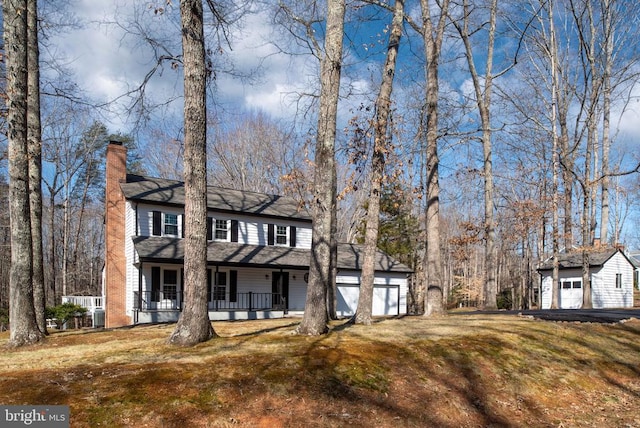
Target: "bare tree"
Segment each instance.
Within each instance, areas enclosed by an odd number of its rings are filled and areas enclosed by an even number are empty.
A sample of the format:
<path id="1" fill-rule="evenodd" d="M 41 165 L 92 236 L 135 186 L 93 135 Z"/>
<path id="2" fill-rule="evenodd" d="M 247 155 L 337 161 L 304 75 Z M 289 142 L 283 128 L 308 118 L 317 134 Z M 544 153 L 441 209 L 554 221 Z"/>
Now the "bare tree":
<path id="1" fill-rule="evenodd" d="M 206 85 L 207 75 L 203 20 L 202 0 L 181 0 L 180 5 L 182 28 L 183 62 L 184 68 L 184 98 L 185 146 L 184 161 L 185 195 L 185 222 L 184 287 L 184 306 L 177 324 L 168 340 L 171 344 L 189 346 L 211 339 L 215 334 L 208 315 L 207 302 L 207 192 L 206 165 Z"/>
<path id="2" fill-rule="evenodd" d="M 27 27 L 28 35 L 28 73 L 27 130 L 29 165 L 29 184 L 30 214 L 32 239 L 33 272 L 32 277 L 33 281 L 34 307 L 38 326 L 42 332 L 46 334 L 46 319 L 45 315 L 46 299 L 44 275 L 42 215 L 43 211 L 42 184 L 42 141 L 40 103 L 40 86 L 38 28 L 38 9 L 37 0 L 28 0 L 28 7 Z"/>
<path id="3" fill-rule="evenodd" d="M 335 204 L 335 140 L 342 59 L 345 6 L 344 0 L 328 0 L 327 5 L 325 46 L 320 73 L 321 87 L 315 157 L 314 197 L 312 204 L 313 220 L 313 232 L 309 276 L 305 306 L 304 316 L 296 331 L 300 334 L 317 335 L 326 333 L 328 329 L 327 296 L 327 289 L 331 284 L 331 264 L 333 220 L 332 208 Z"/>
<path id="4" fill-rule="evenodd" d="M 28 1 L 6 0 L 3 4 L 3 21 L 5 50 L 10 53 L 6 60 L 7 100 L 8 111 L 9 171 L 9 184 L 11 235 L 10 308 L 11 333 L 8 345 L 13 346 L 23 346 L 41 341 L 44 335 L 38 326 L 35 314 L 32 275 L 33 269 L 31 223 L 29 189 L 28 132 L 27 128 L 28 106 L 28 57 L 27 46 L 23 41 L 28 40 L 27 19 Z"/>
<path id="5" fill-rule="evenodd" d="M 382 72 L 382 79 L 375 105 L 374 134 L 374 143 L 370 179 L 371 183 L 367 208 L 364 242 L 364 250 L 358 304 L 353 320 L 357 324 L 371 325 L 373 293 L 375 274 L 375 267 L 380 216 L 380 210 L 381 190 L 385 172 L 386 159 L 391 149 L 391 134 L 389 128 L 389 117 L 391 113 L 391 98 L 399 45 L 403 30 L 404 0 L 395 0 L 393 17 L 389 33 L 389 38 L 385 63 Z"/>
<path id="6" fill-rule="evenodd" d="M 452 20 L 463 42 L 465 49 L 465 55 L 475 90 L 475 100 L 480 118 L 482 134 L 481 138 L 483 150 L 484 180 L 484 217 L 485 239 L 485 282 L 482 309 L 497 309 L 496 258 L 496 236 L 494 218 L 494 193 L 491 115 L 491 98 L 494 75 L 493 66 L 498 8 L 497 0 L 491 0 L 489 8 L 489 18 L 487 34 L 484 75 L 481 77 L 476 67 L 476 61 L 470 37 L 476 32 L 471 27 L 472 8 L 468 0 L 464 0 L 462 6 L 462 15 L 461 20 Z"/>
<path id="7" fill-rule="evenodd" d="M 449 0 L 438 3 L 440 15 L 436 26 L 433 22 L 431 2 L 427 0 L 421 0 L 422 20 L 422 33 L 425 49 L 425 75 L 427 87 L 425 100 L 427 124 L 426 135 L 426 208 L 425 221 L 426 241 L 425 264 L 424 270 L 425 276 L 425 316 L 444 313 L 443 277 L 441 260 L 440 233 L 440 194 L 439 171 L 438 136 L 439 64 L 446 21 L 449 5 Z"/>

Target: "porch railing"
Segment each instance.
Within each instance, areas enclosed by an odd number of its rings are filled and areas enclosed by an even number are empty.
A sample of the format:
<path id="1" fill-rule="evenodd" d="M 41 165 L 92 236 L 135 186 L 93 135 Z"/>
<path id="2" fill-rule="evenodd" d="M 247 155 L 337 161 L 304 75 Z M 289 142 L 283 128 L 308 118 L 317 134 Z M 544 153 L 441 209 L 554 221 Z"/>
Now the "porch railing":
<path id="1" fill-rule="evenodd" d="M 62 303 L 72 303 L 86 308 L 89 312 L 93 313 L 97 309 L 103 309 L 103 300 L 102 296 L 62 296 Z"/>
<path id="2" fill-rule="evenodd" d="M 286 310 L 286 300 L 280 293 L 268 293 L 246 292 L 232 295 L 226 293 L 223 300 L 221 295 L 214 294 L 213 299 L 209 296 L 208 307 L 209 311 L 225 311 L 244 310 L 248 311 L 265 310 Z M 183 304 L 183 292 L 177 292 L 166 293 L 154 291 L 149 291 L 137 292 L 134 292 L 134 309 L 144 311 L 169 310 L 182 310 Z"/>

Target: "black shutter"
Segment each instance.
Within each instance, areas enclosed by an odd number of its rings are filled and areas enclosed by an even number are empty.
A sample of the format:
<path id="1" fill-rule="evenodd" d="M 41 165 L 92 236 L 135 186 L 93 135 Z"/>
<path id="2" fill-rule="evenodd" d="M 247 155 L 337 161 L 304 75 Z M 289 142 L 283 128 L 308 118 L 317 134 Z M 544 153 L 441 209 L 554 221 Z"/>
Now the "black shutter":
<path id="1" fill-rule="evenodd" d="M 237 272 L 236 270 L 232 270 L 230 271 L 229 288 L 229 301 L 232 302 L 237 302 Z"/>
<path id="2" fill-rule="evenodd" d="M 185 290 L 184 281 L 184 270 L 182 267 L 180 270 L 180 289 L 178 290 L 179 300 L 180 304 L 179 309 L 182 309 L 182 305 L 184 304 L 184 288 Z"/>
<path id="3" fill-rule="evenodd" d="M 290 226 L 290 247 L 296 247 L 296 227 L 292 226 Z"/>
<path id="4" fill-rule="evenodd" d="M 207 302 L 211 302 L 212 300 L 212 273 L 211 269 L 207 269 Z"/>
<path id="5" fill-rule="evenodd" d="M 162 234 L 162 213 L 159 211 L 153 211 L 152 233 L 155 236 L 161 236 Z"/>
<path id="6" fill-rule="evenodd" d="M 155 302 L 159 302 L 160 292 L 160 279 L 161 271 L 160 267 L 151 267 L 151 296 L 150 300 Z"/>
<path id="7" fill-rule="evenodd" d="M 270 245 L 274 245 L 274 238 L 275 234 L 274 229 L 274 224 L 268 224 L 268 239 L 267 244 Z"/>
<path id="8" fill-rule="evenodd" d="M 238 220 L 231 220 L 231 242 L 238 242 Z"/>
<path id="9" fill-rule="evenodd" d="M 181 235 L 183 239 L 185 236 L 185 215 L 183 214 L 179 217 L 181 217 L 181 228 L 182 230 Z"/>
<path id="10" fill-rule="evenodd" d="M 209 217 L 207 217 L 207 240 L 211 241 L 212 239 L 213 241 L 213 218 Z"/>

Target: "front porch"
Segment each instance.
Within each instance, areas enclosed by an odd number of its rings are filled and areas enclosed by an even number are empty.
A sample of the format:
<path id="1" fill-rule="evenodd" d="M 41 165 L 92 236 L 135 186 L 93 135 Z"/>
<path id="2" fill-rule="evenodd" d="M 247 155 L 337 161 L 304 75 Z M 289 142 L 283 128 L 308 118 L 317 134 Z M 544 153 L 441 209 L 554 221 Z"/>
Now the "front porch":
<path id="1" fill-rule="evenodd" d="M 213 321 L 230 320 L 243 320 L 281 318 L 288 314 L 286 297 L 278 293 L 239 292 L 234 294 L 209 294 L 208 309 L 209 319 Z M 184 301 L 182 291 L 168 293 L 160 291 L 135 291 L 133 295 L 134 306 L 133 311 L 133 324 L 148 323 L 176 322 L 182 310 Z"/>

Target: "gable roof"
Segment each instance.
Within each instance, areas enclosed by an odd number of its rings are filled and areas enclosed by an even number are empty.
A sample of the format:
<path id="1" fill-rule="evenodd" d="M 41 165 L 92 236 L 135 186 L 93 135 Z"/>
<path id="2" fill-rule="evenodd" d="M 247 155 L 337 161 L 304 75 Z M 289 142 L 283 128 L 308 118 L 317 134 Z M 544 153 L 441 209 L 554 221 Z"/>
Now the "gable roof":
<path id="1" fill-rule="evenodd" d="M 589 264 L 590 268 L 601 267 L 612 257 L 619 252 L 632 264 L 623 252 L 618 249 L 608 249 L 606 250 L 588 252 L 589 258 Z M 559 254 L 558 258 L 559 264 L 559 269 L 582 268 L 582 252 L 578 251 L 572 252 Z M 553 258 L 549 258 L 540 264 L 537 271 L 553 270 Z"/>
<path id="2" fill-rule="evenodd" d="M 628 257 L 631 262 L 634 266 L 635 268 L 640 269 L 640 252 L 630 252 L 632 253 L 628 253 Z"/>
<path id="3" fill-rule="evenodd" d="M 265 267 L 289 269 L 308 269 L 310 258 L 310 249 L 305 249 L 280 246 L 263 246 L 231 243 L 225 242 L 208 242 L 207 260 L 209 264 L 217 264 L 231 266 L 238 266 Z M 174 263 L 182 263 L 184 256 L 184 239 L 150 236 L 138 236 L 133 238 L 135 249 L 141 261 L 148 261 Z M 338 269 L 349 270 L 360 270 L 363 258 L 362 247 L 354 244 L 338 244 Z M 412 273 L 412 269 L 378 250 L 376 258 L 376 271 L 407 273 Z"/>
<path id="4" fill-rule="evenodd" d="M 289 197 L 251 192 L 212 186 L 207 186 L 207 199 L 208 209 L 225 212 L 242 213 L 271 217 L 293 219 L 301 221 L 311 221 L 311 217 L 300 205 L 297 201 Z M 134 201 L 176 206 L 184 206 L 184 182 L 180 181 L 139 176 L 128 174 L 126 182 L 119 184 L 126 199 Z"/>

